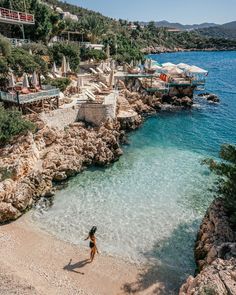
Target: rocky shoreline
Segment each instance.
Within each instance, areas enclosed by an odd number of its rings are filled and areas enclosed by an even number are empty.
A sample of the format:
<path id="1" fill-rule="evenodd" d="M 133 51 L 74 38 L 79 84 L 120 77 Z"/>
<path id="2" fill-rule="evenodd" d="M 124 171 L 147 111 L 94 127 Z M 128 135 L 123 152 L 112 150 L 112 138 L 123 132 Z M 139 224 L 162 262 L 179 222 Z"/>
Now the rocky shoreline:
<path id="1" fill-rule="evenodd" d="M 141 86 L 135 81 L 125 87 L 120 92 L 117 104 L 117 113 L 125 112 L 129 115 L 120 117 L 113 121 L 109 120 L 100 127 L 91 127 L 82 122 L 75 122 L 68 125 L 63 131 L 56 128 L 50 127 L 37 115 L 31 115 L 27 118 L 36 124 L 37 130 L 34 134 L 30 133 L 20 136 L 7 145 L 0 149 L 0 223 L 8 222 L 19 217 L 42 197 L 52 197 L 55 191 L 54 184 L 64 181 L 82 171 L 86 168 L 93 165 L 104 166 L 116 161 L 123 153 L 120 146 L 125 140 L 125 132 L 136 129 L 141 125 L 145 116 L 154 114 L 162 108 L 168 107 L 175 108 L 188 108 L 192 106 L 193 102 L 192 98 L 184 96 L 182 98 L 165 96 L 161 97 L 154 95 L 150 95 L 141 89 Z"/>
<path id="2" fill-rule="evenodd" d="M 172 49 L 161 46 L 153 47 L 155 46 L 151 46 L 149 47 L 144 48 L 141 50 L 145 55 L 152 54 L 170 53 L 183 52 L 192 52 L 203 51 L 207 52 L 220 51 L 235 51 L 236 49 L 236 47 L 232 47 L 218 48 L 215 47 L 202 49 L 194 48 L 191 49 L 177 48 Z"/>
<path id="3" fill-rule="evenodd" d="M 224 295 L 236 295 L 236 234 L 231 227 L 228 217 L 226 213 L 221 199 L 215 199 L 209 208 L 203 220 L 199 231 L 197 237 L 195 248 L 195 259 L 198 267 L 199 273 L 196 277 L 190 276 L 180 290 L 179 295 L 205 294 Z"/>
<path id="4" fill-rule="evenodd" d="M 155 114 L 162 109 L 175 108 L 191 108 L 194 98 L 186 96 L 182 92 L 182 97 L 173 95 L 160 97 L 146 93 L 138 82 L 133 80 L 128 83 L 120 93 L 117 103 L 117 113 L 128 112 L 128 116 L 117 117 L 115 121 L 109 120 L 100 127 L 92 127 L 80 122 L 71 123 L 63 131 L 56 128 L 50 127 L 37 115 L 31 115 L 27 118 L 34 122 L 38 131 L 18 137 L 11 143 L 0 149 L 0 181 L 0 222 L 4 223 L 16 219 L 29 209 L 42 197 L 48 198 L 53 196 L 55 192 L 55 185 L 64 181 L 92 165 L 105 166 L 117 160 L 123 153 L 120 146 L 125 140 L 125 132 L 138 128 L 142 123 L 145 116 Z M 190 276 L 180 290 L 179 295 L 202 294 L 236 294 L 236 234 L 231 228 L 220 199 L 213 202 L 205 216 L 198 234 L 195 251 L 196 262 L 200 273 L 195 278 Z M 212 290 L 216 293 L 205 293 Z"/>

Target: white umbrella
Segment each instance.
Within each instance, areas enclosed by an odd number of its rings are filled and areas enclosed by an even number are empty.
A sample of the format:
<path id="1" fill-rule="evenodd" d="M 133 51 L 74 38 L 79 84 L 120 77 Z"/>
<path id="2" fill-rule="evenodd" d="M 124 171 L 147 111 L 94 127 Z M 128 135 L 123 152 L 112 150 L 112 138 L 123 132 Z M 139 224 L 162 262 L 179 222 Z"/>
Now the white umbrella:
<path id="1" fill-rule="evenodd" d="M 132 59 L 130 65 L 131 68 L 134 67 L 134 61 Z"/>
<path id="2" fill-rule="evenodd" d="M 114 74 L 114 70 L 112 70 L 109 77 L 109 85 L 110 87 L 114 87 L 115 83 Z"/>
<path id="3" fill-rule="evenodd" d="M 29 88 L 29 83 L 28 76 L 29 75 L 25 74 L 24 75 L 22 86 L 25 88 Z"/>
<path id="4" fill-rule="evenodd" d="M 168 73 L 173 75 L 182 74 L 184 71 L 178 68 L 178 67 L 174 67 L 168 71 Z"/>
<path id="5" fill-rule="evenodd" d="M 152 60 L 150 58 L 148 61 L 148 68 L 151 69 L 152 67 Z"/>
<path id="6" fill-rule="evenodd" d="M 67 65 L 66 58 L 63 54 L 62 64 L 61 69 L 62 74 L 66 74 L 67 72 Z"/>
<path id="7" fill-rule="evenodd" d="M 109 43 L 106 48 L 106 51 L 107 59 L 111 58 L 110 57 L 110 48 Z"/>
<path id="8" fill-rule="evenodd" d="M 163 63 L 162 66 L 165 67 L 171 67 L 176 66 L 176 65 L 170 62 L 166 62 L 168 63 Z"/>
<path id="9" fill-rule="evenodd" d="M 70 66 L 69 60 L 67 61 L 66 72 L 72 72 Z"/>
<path id="10" fill-rule="evenodd" d="M 9 81 L 8 79 L 9 83 L 9 87 L 11 88 L 14 88 L 16 84 L 15 83 L 15 79 L 13 73 L 11 73 L 13 72 L 9 73 Z"/>
<path id="11" fill-rule="evenodd" d="M 33 54 L 31 48 L 29 50 L 29 54 L 32 55 Z"/>
<path id="12" fill-rule="evenodd" d="M 188 70 L 188 72 L 195 74 L 206 74 L 209 72 L 199 67 L 195 66 L 192 66 L 186 70 Z"/>
<path id="13" fill-rule="evenodd" d="M 181 69 L 185 70 L 191 67 L 191 66 L 185 63 L 181 63 L 177 64 L 177 67 Z"/>
<path id="14" fill-rule="evenodd" d="M 145 59 L 144 67 L 147 68 L 148 68 L 149 63 L 148 59 Z"/>
<path id="15" fill-rule="evenodd" d="M 36 85 L 37 87 L 39 83 L 38 82 L 38 78 L 36 73 L 34 70 L 31 81 L 32 85 L 36 87 Z"/>
<path id="16" fill-rule="evenodd" d="M 115 61 L 113 59 L 110 64 L 110 68 L 113 70 L 115 70 L 116 64 L 115 66 Z"/>
<path id="17" fill-rule="evenodd" d="M 56 66 L 56 65 L 55 61 L 53 64 L 52 71 L 53 74 L 57 74 L 58 72 L 58 70 Z"/>

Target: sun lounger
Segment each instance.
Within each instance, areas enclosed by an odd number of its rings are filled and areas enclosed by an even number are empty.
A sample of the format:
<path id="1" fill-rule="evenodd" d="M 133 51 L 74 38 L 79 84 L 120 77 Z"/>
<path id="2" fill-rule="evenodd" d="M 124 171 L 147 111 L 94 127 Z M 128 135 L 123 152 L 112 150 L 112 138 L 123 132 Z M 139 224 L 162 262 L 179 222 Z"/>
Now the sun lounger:
<path id="1" fill-rule="evenodd" d="M 99 83 L 103 88 L 108 89 L 108 86 L 103 83 L 104 82 L 99 82 Z"/>
<path id="2" fill-rule="evenodd" d="M 85 90 L 85 95 L 88 96 L 89 99 L 95 101 L 96 99 L 95 95 L 91 92 L 89 90 Z"/>
<path id="3" fill-rule="evenodd" d="M 104 73 L 98 66 L 96 69 L 99 73 L 104 74 Z"/>
<path id="4" fill-rule="evenodd" d="M 90 71 L 94 74 L 97 75 L 98 73 L 95 69 L 91 68 L 90 67 Z"/>

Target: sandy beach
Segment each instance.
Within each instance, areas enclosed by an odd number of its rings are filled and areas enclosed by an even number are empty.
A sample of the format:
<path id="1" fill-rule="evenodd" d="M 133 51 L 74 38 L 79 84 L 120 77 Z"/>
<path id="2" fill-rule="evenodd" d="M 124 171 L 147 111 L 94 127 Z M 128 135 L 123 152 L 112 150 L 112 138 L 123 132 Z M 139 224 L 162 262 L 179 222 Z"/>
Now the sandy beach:
<path id="1" fill-rule="evenodd" d="M 92 294 L 98 295 L 113 294 L 153 294 L 153 290 L 158 287 L 155 283 L 146 289 L 139 288 L 139 273 L 143 271 L 136 266 L 114 258 L 98 255 L 93 263 L 88 263 L 89 250 L 82 249 L 78 246 L 73 245 L 57 239 L 33 225 L 30 222 L 29 214 L 27 214 L 15 222 L 0 226 L 0 281 L 1 279 L 0 292 L 1 295 L 18 294 Z"/>

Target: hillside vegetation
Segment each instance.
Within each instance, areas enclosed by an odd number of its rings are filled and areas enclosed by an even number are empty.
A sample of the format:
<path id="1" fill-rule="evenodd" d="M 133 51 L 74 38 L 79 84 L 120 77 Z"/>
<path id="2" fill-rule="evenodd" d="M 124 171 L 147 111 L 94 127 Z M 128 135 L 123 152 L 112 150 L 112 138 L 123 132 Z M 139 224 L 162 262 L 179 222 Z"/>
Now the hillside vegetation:
<path id="1" fill-rule="evenodd" d="M 222 25 L 209 28 L 205 28 L 197 31 L 199 32 L 199 33 L 207 37 L 218 38 L 223 38 L 227 39 L 236 40 L 236 21 L 228 23 Z"/>
<path id="2" fill-rule="evenodd" d="M 125 61 L 129 62 L 132 58 L 138 60 L 144 58 L 143 53 L 145 48 L 162 48 L 161 51 L 196 50 L 212 49 L 219 50 L 236 49 L 236 40 L 228 40 L 221 38 L 215 38 L 204 36 L 195 31 L 170 32 L 165 28 L 156 26 L 154 22 L 149 23 L 143 27 L 138 22 L 134 24 L 137 27 L 133 28 L 129 22 L 121 19 L 117 20 L 104 16 L 102 14 L 60 1 L 56 0 L 38 1 L 40 0 L 19 0 L 15 1 L 5 0 L 0 0 L 0 5 L 4 7 L 11 8 L 25 12 L 25 6 L 27 11 L 35 15 L 35 26 L 27 26 L 25 30 L 26 32 L 26 37 L 36 42 L 42 42 L 47 46 L 54 36 L 59 36 L 64 32 L 68 31 L 81 32 L 78 36 L 78 41 L 88 41 L 94 43 L 103 43 L 106 47 L 109 43 L 111 55 L 115 57 L 118 61 Z M 100 59 L 105 58 L 104 54 L 100 56 L 97 51 L 91 51 L 81 50 L 81 59 L 91 58 Z M 70 12 L 78 17 L 78 22 L 69 18 L 63 19 L 56 9 L 56 7 L 60 7 L 64 11 Z M 11 26 L 11 33 L 12 37 L 21 35 L 20 29 L 16 26 Z M 54 51 L 54 58 L 60 59 L 61 55 L 58 56 Z M 73 60 L 78 59 L 78 57 L 73 57 Z"/>

